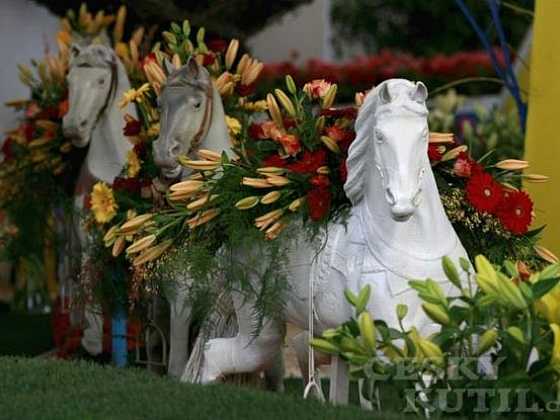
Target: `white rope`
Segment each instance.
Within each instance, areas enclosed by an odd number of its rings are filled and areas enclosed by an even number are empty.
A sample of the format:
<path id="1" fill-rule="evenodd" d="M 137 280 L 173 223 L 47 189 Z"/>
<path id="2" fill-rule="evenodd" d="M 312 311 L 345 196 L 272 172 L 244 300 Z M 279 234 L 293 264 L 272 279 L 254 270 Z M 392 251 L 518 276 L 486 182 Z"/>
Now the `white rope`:
<path id="1" fill-rule="evenodd" d="M 316 389 L 316 395 L 320 401 L 325 402 L 325 398 L 319 383 L 317 383 L 316 378 L 317 373 L 315 367 L 314 351 L 311 345 L 311 342 L 314 337 L 314 317 L 315 313 L 314 296 L 314 277 L 313 272 L 310 276 L 309 287 L 309 301 L 308 324 L 308 333 L 309 331 L 308 340 L 308 382 L 304 390 L 303 398 L 306 399 L 312 390 Z"/>

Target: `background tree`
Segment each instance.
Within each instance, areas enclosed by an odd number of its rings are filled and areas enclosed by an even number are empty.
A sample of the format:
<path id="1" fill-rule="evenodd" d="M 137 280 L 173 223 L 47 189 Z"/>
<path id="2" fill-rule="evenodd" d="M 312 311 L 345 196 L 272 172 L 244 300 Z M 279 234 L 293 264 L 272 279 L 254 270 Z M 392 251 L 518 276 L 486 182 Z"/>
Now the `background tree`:
<path id="1" fill-rule="evenodd" d="M 360 43 L 367 53 L 372 53 L 381 48 L 392 48 L 420 55 L 432 55 L 438 53 L 449 53 L 461 50 L 481 49 L 481 44 L 475 33 L 453 1 L 449 0 L 428 1 L 424 0 L 332 0 L 331 15 L 336 35 L 333 40 L 335 48 L 340 51 L 344 43 Z M 532 20 L 531 13 L 518 9 L 522 8 L 532 11 L 534 7 L 534 0 L 512 0 L 508 2 L 502 1 L 502 21 L 512 46 L 516 49 Z M 488 31 L 493 40 L 494 31 L 486 0 L 468 0 L 467 3 L 477 19 Z"/>
<path id="2" fill-rule="evenodd" d="M 194 27 L 204 26 L 208 32 L 226 38 L 235 37 L 243 40 L 262 29 L 287 12 L 312 0 L 284 0 L 280 1 L 260 0 L 214 0 L 210 1 L 193 0 L 85 0 L 89 10 L 93 12 L 104 10 L 109 13 L 114 12 L 124 3 L 128 9 L 127 28 L 142 24 L 148 26 L 154 24 L 164 26 L 173 21 L 181 21 L 187 18 Z M 79 3 L 74 0 L 33 0 L 37 3 L 45 6 L 54 13 L 60 16 L 64 16 L 68 9 L 78 9 Z"/>

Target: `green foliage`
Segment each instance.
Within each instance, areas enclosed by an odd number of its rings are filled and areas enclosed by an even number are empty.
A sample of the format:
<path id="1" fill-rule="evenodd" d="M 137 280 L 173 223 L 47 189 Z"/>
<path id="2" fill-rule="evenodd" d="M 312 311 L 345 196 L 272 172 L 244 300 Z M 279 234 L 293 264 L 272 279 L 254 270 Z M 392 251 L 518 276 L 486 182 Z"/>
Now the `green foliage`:
<path id="1" fill-rule="evenodd" d="M 475 33 L 453 1 L 397 0 L 333 0 L 331 14 L 336 32 L 334 41 L 340 40 L 354 44 L 360 43 L 369 54 L 381 48 L 389 48 L 412 52 L 417 54 L 430 55 L 480 48 L 480 42 Z M 512 12 L 509 8 L 502 8 L 502 22 L 512 46 L 518 45 L 531 23 L 530 17 Z M 495 34 L 489 10 L 485 1 L 471 0 L 466 2 L 481 23 L 482 28 L 487 28 L 493 38 Z M 532 10 L 534 0 L 517 1 L 516 3 Z M 342 42 L 334 43 L 339 51 L 343 48 Z"/>
<path id="2" fill-rule="evenodd" d="M 440 132 L 453 132 L 464 144 L 468 145 L 471 156 L 478 159 L 491 154 L 491 160 L 496 162 L 505 159 L 522 159 L 524 152 L 524 138 L 515 109 L 506 111 L 495 108 L 489 110 L 480 106 L 475 107 L 472 118 L 462 118 L 457 115 L 458 110 L 463 106 L 466 98 L 456 94 L 455 90 L 449 90 L 444 94 L 438 95 L 432 100 L 429 118 L 430 130 Z"/>
<path id="3" fill-rule="evenodd" d="M 424 313 L 438 325 L 441 330 L 428 338 L 421 337 L 414 326 L 406 327 L 407 313 L 402 304 L 396 308 L 399 322 L 398 328 L 390 327 L 382 320 L 371 321 L 367 312 L 361 312 L 357 297 L 347 291 L 347 299 L 356 310 L 356 316 L 335 329 L 326 330 L 321 338 L 311 342 L 316 349 L 340 356 L 349 363 L 354 377 L 365 379 L 365 397 L 375 401 L 375 387 L 390 384 L 396 387 L 404 403 L 411 390 L 421 389 L 427 399 L 423 404 L 414 398 L 420 415 L 426 409 L 436 414 L 446 413 L 446 407 L 455 407 L 457 413 L 467 415 L 473 412 L 480 403 L 476 398 L 464 399 L 460 395 L 465 390 L 494 390 L 482 397 L 487 407 L 498 410 L 504 393 L 509 404 L 516 404 L 516 392 L 526 393 L 528 406 L 535 404 L 544 409 L 557 401 L 560 381 L 560 331 L 558 314 L 560 286 L 559 265 L 553 264 L 541 271 L 531 274 L 521 271 L 515 264 L 505 261 L 503 269 L 495 267 L 480 254 L 475 260 L 476 272 L 462 261 L 460 270 L 448 259 L 443 259 L 443 267 L 448 279 L 455 287 L 454 293 L 447 297 L 439 283 L 430 279 L 410 281 L 410 286 L 418 293 Z M 477 365 L 481 356 L 487 361 L 487 370 L 478 370 Z M 463 278 L 461 284 L 456 280 L 459 275 Z M 368 295 L 364 288 L 360 294 Z M 432 378 L 426 381 L 426 374 Z"/>

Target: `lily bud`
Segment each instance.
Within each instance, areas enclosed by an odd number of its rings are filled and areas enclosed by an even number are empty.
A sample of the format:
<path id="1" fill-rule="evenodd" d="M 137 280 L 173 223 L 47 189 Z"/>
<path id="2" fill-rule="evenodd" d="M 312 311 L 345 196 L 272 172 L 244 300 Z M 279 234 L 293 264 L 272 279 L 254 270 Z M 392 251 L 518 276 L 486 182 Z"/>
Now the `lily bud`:
<path id="1" fill-rule="evenodd" d="M 260 200 L 261 203 L 266 205 L 271 204 L 277 201 L 281 196 L 281 192 L 279 191 L 271 191 L 262 197 Z"/>
<path id="2" fill-rule="evenodd" d="M 512 326 L 506 329 L 507 333 L 520 343 L 525 345 L 525 340 L 524 335 L 520 328 L 515 326 Z"/>
<path id="3" fill-rule="evenodd" d="M 365 311 L 361 312 L 358 318 L 358 323 L 360 331 L 360 334 L 369 350 L 373 354 L 376 350 L 376 332 L 374 324 L 369 312 Z"/>
<path id="4" fill-rule="evenodd" d="M 255 188 L 270 188 L 274 186 L 265 180 L 266 179 L 259 178 L 243 177 L 242 181 L 242 185 L 244 185 L 249 186 Z"/>
<path id="5" fill-rule="evenodd" d="M 211 150 L 205 149 L 198 149 L 197 154 L 201 159 L 206 160 L 219 162 L 221 159 L 222 155 L 219 153 Z"/>
<path id="6" fill-rule="evenodd" d="M 296 115 L 296 111 L 294 106 L 292 102 L 288 96 L 280 89 L 275 89 L 275 94 L 277 98 L 280 102 L 286 111 L 290 116 L 295 117 Z"/>
<path id="7" fill-rule="evenodd" d="M 407 316 L 408 312 L 408 306 L 404 304 L 397 304 L 396 310 L 397 316 L 400 322 L 401 321 Z"/>
<path id="8" fill-rule="evenodd" d="M 551 252 L 551 251 L 544 247 L 539 245 L 534 245 L 534 249 L 538 256 L 544 260 L 552 264 L 556 264 L 560 261 L 556 255 Z"/>
<path id="9" fill-rule="evenodd" d="M 528 168 L 529 167 L 529 163 L 528 162 L 524 160 L 510 159 L 506 159 L 496 163 L 495 167 L 499 169 L 512 171 L 519 170 L 523 170 Z"/>
<path id="10" fill-rule="evenodd" d="M 444 367 L 444 360 L 443 353 L 440 347 L 434 343 L 429 340 L 425 339 L 419 339 L 417 344 L 421 352 L 431 361 L 440 367 Z"/>
<path id="11" fill-rule="evenodd" d="M 118 237 L 115 241 L 113 245 L 112 252 L 112 256 L 116 258 L 118 256 L 122 253 L 125 247 L 125 238 L 123 237 Z"/>
<path id="12" fill-rule="evenodd" d="M 191 230 L 208 222 L 218 216 L 220 210 L 216 209 L 209 209 L 194 217 L 188 220 L 187 219 L 187 224 Z"/>
<path id="13" fill-rule="evenodd" d="M 275 98 L 272 94 L 268 93 L 266 98 L 268 110 L 270 114 L 272 119 L 276 125 L 278 127 L 282 130 L 284 130 L 283 120 L 281 114 L 281 113 Z"/>
<path id="14" fill-rule="evenodd" d="M 334 344 L 327 340 L 318 338 L 314 338 L 309 343 L 312 347 L 321 352 L 331 354 L 338 354 L 339 352 L 339 348 Z"/>
<path id="15" fill-rule="evenodd" d="M 547 182 L 550 178 L 548 176 L 537 174 L 529 174 L 527 175 L 523 175 L 523 179 L 531 183 L 543 183 Z"/>
<path id="16" fill-rule="evenodd" d="M 445 310 L 439 305 L 430 303 L 422 303 L 422 307 L 424 311 L 428 316 L 431 319 L 435 322 L 445 326 L 449 325 L 451 321 L 450 320 L 449 316 Z"/>
<path id="17" fill-rule="evenodd" d="M 328 109 L 329 108 L 333 105 L 337 91 L 337 86 L 336 84 L 332 84 L 323 98 L 321 107 L 324 109 Z"/>
<path id="18" fill-rule="evenodd" d="M 256 196 L 251 196 L 240 200 L 235 204 L 235 207 L 240 210 L 246 210 L 255 207 L 259 202 L 259 198 Z"/>
<path id="19" fill-rule="evenodd" d="M 461 287 L 461 282 L 459 274 L 453 262 L 448 256 L 443 256 L 442 263 L 443 269 L 447 277 L 453 285 L 460 289 Z"/>
<path id="20" fill-rule="evenodd" d="M 119 234 L 129 234 L 139 229 L 147 222 L 153 218 L 153 213 L 147 213 L 135 217 L 125 223 L 121 226 L 119 230 Z"/>
<path id="21" fill-rule="evenodd" d="M 129 254 L 137 253 L 149 247 L 156 239 L 156 235 L 152 234 L 150 234 L 138 240 L 133 243 L 126 249 L 126 253 Z"/>
<path id="22" fill-rule="evenodd" d="M 239 46 L 239 41 L 236 39 L 232 39 L 229 44 L 225 55 L 225 65 L 226 69 L 230 70 L 232 66 L 235 59 L 236 58 Z"/>
<path id="23" fill-rule="evenodd" d="M 450 160 L 457 158 L 460 153 L 465 152 L 466 152 L 468 148 L 466 145 L 462 145 L 454 148 L 448 151 L 442 156 L 441 160 L 442 162 Z"/>
<path id="24" fill-rule="evenodd" d="M 289 92 L 294 96 L 297 91 L 297 89 L 294 81 L 291 75 L 286 75 L 285 79 L 287 88 Z"/>
<path id="25" fill-rule="evenodd" d="M 360 291 L 358 295 L 357 300 L 355 307 L 356 313 L 358 314 L 362 313 L 365 309 L 367 304 L 369 301 L 371 293 L 371 289 L 370 285 L 365 285 Z"/>
<path id="26" fill-rule="evenodd" d="M 487 352 L 491 348 L 495 345 L 498 337 L 498 332 L 494 329 L 490 329 L 483 333 L 480 339 L 478 344 L 477 355 L 481 355 Z"/>
<path id="27" fill-rule="evenodd" d="M 338 154 L 340 153 L 340 149 L 336 141 L 327 136 L 321 136 L 320 138 L 324 145 L 330 150 L 334 153 Z"/>

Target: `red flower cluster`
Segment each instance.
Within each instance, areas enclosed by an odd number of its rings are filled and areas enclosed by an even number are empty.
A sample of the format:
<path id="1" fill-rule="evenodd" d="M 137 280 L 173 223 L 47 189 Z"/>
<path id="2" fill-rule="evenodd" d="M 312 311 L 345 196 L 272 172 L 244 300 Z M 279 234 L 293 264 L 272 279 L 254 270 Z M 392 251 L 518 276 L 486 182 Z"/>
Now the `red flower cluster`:
<path id="1" fill-rule="evenodd" d="M 455 164 L 455 168 L 460 159 L 466 161 L 460 164 L 464 171 L 459 176 L 469 177 L 466 187 L 466 197 L 470 204 L 478 211 L 495 215 L 500 221 L 505 229 L 516 235 L 521 235 L 527 233 L 532 218 L 533 202 L 525 191 L 514 191 L 506 190 L 489 174 L 483 171 L 480 165 L 469 158 L 459 157 Z M 468 171 L 464 168 L 471 164 Z"/>
<path id="2" fill-rule="evenodd" d="M 327 62 L 317 59 L 309 60 L 304 68 L 299 68 L 290 62 L 272 63 L 266 64 L 261 75 L 261 80 L 268 82 L 283 78 L 288 74 L 292 75 L 300 85 L 309 80 L 322 79 L 341 85 L 348 85 L 355 88 L 368 88 L 386 79 L 407 75 L 409 78 L 423 80 L 433 78 L 451 80 L 469 76 L 492 75 L 494 71 L 488 54 L 484 51 L 460 52 L 449 55 L 438 55 L 430 57 L 416 57 L 409 54 L 395 52 L 388 50 L 382 50 L 378 54 L 369 56 L 359 57 L 350 62 L 339 64 Z M 495 52 L 501 64 L 504 60 L 502 53 L 497 48 Z"/>

